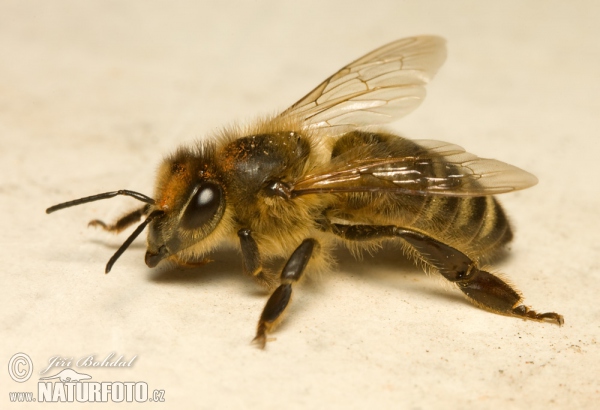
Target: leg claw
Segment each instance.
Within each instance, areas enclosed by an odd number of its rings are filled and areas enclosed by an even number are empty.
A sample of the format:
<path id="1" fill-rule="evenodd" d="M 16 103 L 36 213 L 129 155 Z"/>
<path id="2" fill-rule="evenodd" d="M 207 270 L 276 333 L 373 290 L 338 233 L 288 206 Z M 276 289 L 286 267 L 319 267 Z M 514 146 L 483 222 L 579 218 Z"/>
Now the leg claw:
<path id="1" fill-rule="evenodd" d="M 540 321 L 547 321 L 562 326 L 564 323 L 564 319 L 562 315 L 552 312 L 542 313 L 540 314 L 523 305 L 520 305 L 513 309 L 513 314 L 522 318 Z"/>

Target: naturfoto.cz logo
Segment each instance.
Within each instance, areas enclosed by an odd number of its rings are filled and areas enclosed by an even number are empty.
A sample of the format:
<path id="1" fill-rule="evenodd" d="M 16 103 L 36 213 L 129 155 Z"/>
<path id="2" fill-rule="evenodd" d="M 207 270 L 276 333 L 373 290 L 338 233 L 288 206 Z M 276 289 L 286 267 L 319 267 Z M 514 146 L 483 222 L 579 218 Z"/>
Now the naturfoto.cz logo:
<path id="1" fill-rule="evenodd" d="M 9 392 L 9 398 L 11 402 L 92 402 L 165 402 L 165 390 L 154 389 L 150 396 L 148 384 L 142 381 L 117 381 L 105 382 L 91 381 L 92 377 L 90 374 L 79 372 L 69 367 L 40 378 L 37 384 L 37 398 L 33 392 Z M 21 383 L 28 380 L 33 372 L 33 364 L 30 357 L 23 353 L 17 353 L 9 360 L 9 373 L 12 379 Z M 124 361 L 122 356 L 112 362 L 108 360 L 116 355 L 112 353 L 102 361 L 94 361 L 92 356 L 85 357 L 75 362 L 81 367 L 120 367 L 131 366 L 136 356 L 128 362 Z M 62 367 L 72 364 L 72 360 L 55 357 L 49 359 L 49 365 L 39 374 L 43 374 L 54 367 Z"/>

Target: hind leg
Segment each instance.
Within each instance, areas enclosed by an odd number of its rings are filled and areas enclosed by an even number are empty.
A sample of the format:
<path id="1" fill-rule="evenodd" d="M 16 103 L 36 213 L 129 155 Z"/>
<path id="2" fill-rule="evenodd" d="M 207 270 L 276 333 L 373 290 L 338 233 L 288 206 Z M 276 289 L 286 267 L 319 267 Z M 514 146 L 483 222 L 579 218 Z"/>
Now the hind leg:
<path id="1" fill-rule="evenodd" d="M 562 315 L 553 312 L 543 313 L 537 313 L 521 303 L 523 299 L 520 293 L 501 278 L 486 271 L 479 269 L 476 263 L 465 254 L 450 246 L 419 232 L 392 226 L 349 225 L 332 224 L 330 228 L 334 234 L 349 240 L 371 240 L 389 237 L 398 237 L 404 240 L 416 250 L 424 261 L 435 268 L 448 280 L 457 284 L 458 288 L 475 304 L 485 309 L 505 315 L 540 321 L 548 321 L 561 325 L 565 322 Z"/>

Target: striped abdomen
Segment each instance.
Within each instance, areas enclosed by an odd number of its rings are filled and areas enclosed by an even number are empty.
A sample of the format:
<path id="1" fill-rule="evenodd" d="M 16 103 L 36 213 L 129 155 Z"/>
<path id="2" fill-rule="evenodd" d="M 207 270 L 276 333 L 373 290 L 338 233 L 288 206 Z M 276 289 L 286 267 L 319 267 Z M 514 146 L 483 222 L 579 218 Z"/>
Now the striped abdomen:
<path id="1" fill-rule="evenodd" d="M 475 257 L 493 256 L 502 246 L 512 239 L 512 231 L 508 220 L 504 211 L 496 199 L 490 195 L 485 197 L 462 198 L 454 197 L 430 197 L 422 198 L 422 207 L 420 211 L 414 214 L 412 221 L 407 221 L 404 226 L 422 231 Z"/>
<path id="2" fill-rule="evenodd" d="M 433 195 L 428 196 L 377 192 L 341 195 L 334 211 L 330 212 L 330 216 L 352 223 L 376 225 L 393 225 L 417 230 L 422 232 L 477 258 L 491 256 L 513 237 L 505 212 L 493 196 L 473 197 L 460 197 Z M 416 155 L 423 152 L 423 148 L 413 141 L 391 134 L 356 131 L 346 134 L 336 141 L 332 153 L 332 159 L 342 154 L 347 156 L 366 151 L 363 147 L 371 147 L 367 151 L 383 157 L 389 155 L 397 157 Z M 432 176 L 444 177 L 452 172 L 452 168 L 440 163 L 435 163 L 429 171 Z"/>

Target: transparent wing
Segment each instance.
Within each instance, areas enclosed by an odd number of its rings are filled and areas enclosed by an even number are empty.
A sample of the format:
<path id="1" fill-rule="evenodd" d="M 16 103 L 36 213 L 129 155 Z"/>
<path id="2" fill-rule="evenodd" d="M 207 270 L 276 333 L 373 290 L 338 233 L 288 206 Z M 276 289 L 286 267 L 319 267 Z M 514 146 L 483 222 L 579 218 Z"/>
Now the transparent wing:
<path id="1" fill-rule="evenodd" d="M 500 194 L 529 187 L 537 184 L 537 177 L 519 168 L 497 160 L 480 158 L 467 152 L 460 146 L 439 141 L 425 140 L 416 141 L 422 147 L 422 151 L 413 156 L 397 157 L 373 158 L 368 151 L 363 149 L 350 151 L 335 158 L 325 167 L 294 182 L 291 187 L 291 196 L 320 193 L 378 192 L 389 192 L 416 195 L 469 196 L 482 196 Z"/>
<path id="2" fill-rule="evenodd" d="M 341 69 L 280 115 L 298 117 L 311 127 L 354 126 L 361 126 L 386 123 L 403 116 L 417 108 L 425 96 L 425 85 L 435 74 L 446 58 L 445 40 L 435 36 L 418 36 L 398 40 L 375 50 Z"/>

